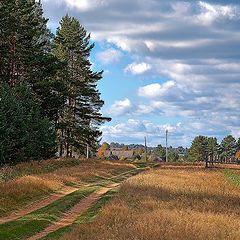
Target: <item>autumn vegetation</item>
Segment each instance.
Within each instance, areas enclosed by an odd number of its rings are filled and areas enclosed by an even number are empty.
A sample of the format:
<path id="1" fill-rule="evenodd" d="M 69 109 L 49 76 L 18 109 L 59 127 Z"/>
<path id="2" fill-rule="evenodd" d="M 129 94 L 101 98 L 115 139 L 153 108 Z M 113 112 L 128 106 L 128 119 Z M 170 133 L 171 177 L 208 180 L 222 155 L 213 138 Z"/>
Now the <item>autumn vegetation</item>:
<path id="1" fill-rule="evenodd" d="M 80 225 L 66 235 L 61 238 L 61 240 L 73 239 L 112 240 L 123 240 L 127 239 L 132 240 L 136 239 L 140 240 L 157 239 L 173 239 L 180 240 L 188 239 L 192 240 L 201 239 L 218 239 L 235 240 L 239 239 L 240 233 L 240 222 L 239 218 L 240 208 L 240 189 L 236 182 L 239 182 L 239 172 L 234 174 L 231 172 L 205 170 L 201 167 L 191 166 L 181 166 L 175 167 L 167 166 L 160 169 L 147 172 L 131 178 L 122 185 L 118 196 L 114 199 L 104 208 L 96 219 L 91 223 Z M 234 183 L 232 179 L 236 179 L 238 175 L 238 180 Z"/>
<path id="2" fill-rule="evenodd" d="M 76 186 L 88 180 L 93 181 L 97 176 L 106 177 L 115 173 L 128 171 L 135 168 L 133 165 L 124 163 L 116 163 L 97 161 L 91 160 L 87 161 L 75 159 L 57 159 L 55 160 L 47 160 L 40 163 L 36 162 L 27 163 L 23 163 L 10 167 L 5 167 L 0 170 L 0 192 L 5 194 L 0 194 L 0 216 L 6 215 L 17 209 L 21 208 L 25 205 L 42 198 L 62 188 L 67 185 Z"/>

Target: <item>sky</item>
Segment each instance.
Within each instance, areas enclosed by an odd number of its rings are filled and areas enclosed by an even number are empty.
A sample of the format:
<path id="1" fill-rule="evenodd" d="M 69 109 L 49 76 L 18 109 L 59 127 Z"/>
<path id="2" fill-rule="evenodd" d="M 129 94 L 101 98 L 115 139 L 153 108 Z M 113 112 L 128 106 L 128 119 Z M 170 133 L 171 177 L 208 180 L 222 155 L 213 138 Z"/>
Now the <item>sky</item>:
<path id="1" fill-rule="evenodd" d="M 176 147 L 181 146 L 188 147 L 195 136 L 200 135 L 217 137 L 220 142 L 224 136 L 231 134 L 236 138 L 240 137 L 240 4 L 239 0 L 208 0 L 202 1 L 186 0 L 67 0 L 42 0 L 45 15 L 49 20 L 48 25 L 53 32 L 58 27 L 61 17 L 67 13 L 72 16 L 76 17 L 91 35 L 92 39 L 96 44 L 91 56 L 94 71 L 104 70 L 103 78 L 98 86 L 105 104 L 102 110 L 104 116 L 112 117 L 112 121 L 100 127 L 103 133 L 102 141 L 126 143 L 144 143 L 144 135 L 148 140 L 148 145 L 164 144 L 165 130 L 169 130 L 169 144 Z"/>

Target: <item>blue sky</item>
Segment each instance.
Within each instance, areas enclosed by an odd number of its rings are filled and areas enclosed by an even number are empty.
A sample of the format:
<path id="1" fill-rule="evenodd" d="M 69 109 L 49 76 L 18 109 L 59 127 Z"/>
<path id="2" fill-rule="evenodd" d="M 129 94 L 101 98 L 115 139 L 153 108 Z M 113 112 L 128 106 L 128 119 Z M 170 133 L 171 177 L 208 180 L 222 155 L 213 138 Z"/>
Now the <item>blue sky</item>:
<path id="1" fill-rule="evenodd" d="M 104 115 L 112 117 L 112 121 L 102 126 L 103 136 L 103 141 L 127 143 L 143 143 L 144 136 L 147 136 L 149 145 L 164 144 L 165 129 L 169 129 L 170 137 L 169 141 L 172 146 L 189 146 L 196 135 L 216 136 L 220 141 L 225 135 L 233 134 L 236 138 L 240 137 L 240 97 L 240 2 L 236 0 L 207 0 L 203 1 L 159 0 L 48 0 L 43 0 L 43 7 L 46 15 L 49 19 L 49 27 L 53 30 L 57 27 L 61 17 L 67 13 L 78 18 L 81 24 L 91 33 L 92 39 L 96 44 L 91 56 L 94 70 L 105 70 L 104 77 L 99 86 L 105 105 L 102 111 Z"/>

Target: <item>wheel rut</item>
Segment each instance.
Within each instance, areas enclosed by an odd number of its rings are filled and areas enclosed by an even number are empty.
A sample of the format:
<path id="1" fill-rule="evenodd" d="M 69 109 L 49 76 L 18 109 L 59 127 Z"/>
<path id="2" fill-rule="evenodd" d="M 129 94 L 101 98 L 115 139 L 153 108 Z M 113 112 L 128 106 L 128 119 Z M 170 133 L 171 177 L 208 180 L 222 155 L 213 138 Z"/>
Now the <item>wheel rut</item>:
<path id="1" fill-rule="evenodd" d="M 72 187 L 71 187 L 66 187 L 56 193 L 52 194 L 44 199 L 29 205 L 25 208 L 21 210 L 17 211 L 13 213 L 8 216 L 0 218 L 0 224 L 3 224 L 8 222 L 13 221 L 26 215 L 37 210 L 46 206 L 58 200 L 63 197 L 76 191 L 80 189 Z"/>
<path id="2" fill-rule="evenodd" d="M 95 203 L 106 193 L 110 190 L 118 186 L 120 184 L 112 184 L 106 187 L 103 187 L 89 195 L 89 196 L 83 199 L 69 210 L 65 215 L 65 216 L 42 231 L 31 237 L 26 240 L 37 240 L 42 238 L 53 232 L 57 231 L 61 228 L 71 225 L 75 220 L 78 217 L 83 213 L 85 212 Z"/>

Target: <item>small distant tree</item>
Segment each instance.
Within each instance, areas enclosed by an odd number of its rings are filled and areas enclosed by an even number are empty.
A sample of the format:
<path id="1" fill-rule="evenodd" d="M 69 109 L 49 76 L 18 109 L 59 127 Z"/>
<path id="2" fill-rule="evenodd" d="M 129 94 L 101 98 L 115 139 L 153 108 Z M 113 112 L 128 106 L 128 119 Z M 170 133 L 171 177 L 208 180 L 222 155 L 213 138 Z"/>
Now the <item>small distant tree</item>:
<path id="1" fill-rule="evenodd" d="M 190 149 L 189 150 L 188 154 L 189 160 L 194 161 L 206 161 L 206 160 L 208 157 L 208 138 L 204 136 L 197 136 L 193 141 Z"/>
<path id="2" fill-rule="evenodd" d="M 169 152 L 168 156 L 168 160 L 171 162 L 177 162 L 179 160 L 179 156 L 177 152 L 172 150 L 172 151 Z"/>
<path id="3" fill-rule="evenodd" d="M 155 152 L 162 160 L 164 160 L 166 159 L 166 149 L 160 144 L 156 147 Z"/>
<path id="4" fill-rule="evenodd" d="M 97 154 L 98 158 L 104 158 L 105 157 L 104 152 L 104 150 L 100 149 L 99 149 Z"/>
<path id="5" fill-rule="evenodd" d="M 221 156 L 228 157 L 232 157 L 236 154 L 237 150 L 237 144 L 236 139 L 231 135 L 229 135 L 225 137 L 222 141 L 220 146 L 222 151 Z"/>

